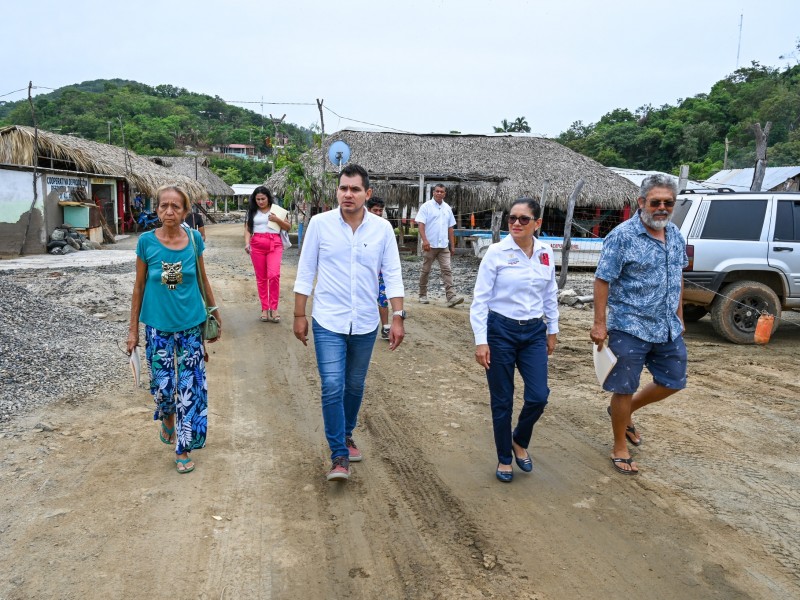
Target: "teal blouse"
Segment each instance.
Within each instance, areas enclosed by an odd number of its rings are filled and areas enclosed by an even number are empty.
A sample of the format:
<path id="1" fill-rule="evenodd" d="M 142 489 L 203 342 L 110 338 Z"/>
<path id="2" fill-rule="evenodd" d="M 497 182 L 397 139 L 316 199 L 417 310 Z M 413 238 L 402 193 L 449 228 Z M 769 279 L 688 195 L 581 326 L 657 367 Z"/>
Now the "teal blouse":
<path id="1" fill-rule="evenodd" d="M 147 266 L 147 274 L 139 320 L 162 332 L 178 332 L 186 330 L 205 322 L 206 313 L 198 281 L 197 262 L 193 245 L 187 237 L 187 245 L 179 250 L 173 250 L 166 247 L 156 237 L 154 230 L 141 235 L 137 243 L 136 254 Z M 202 255 L 205 246 L 199 231 L 184 229 L 187 233 L 194 236 L 198 254 Z"/>

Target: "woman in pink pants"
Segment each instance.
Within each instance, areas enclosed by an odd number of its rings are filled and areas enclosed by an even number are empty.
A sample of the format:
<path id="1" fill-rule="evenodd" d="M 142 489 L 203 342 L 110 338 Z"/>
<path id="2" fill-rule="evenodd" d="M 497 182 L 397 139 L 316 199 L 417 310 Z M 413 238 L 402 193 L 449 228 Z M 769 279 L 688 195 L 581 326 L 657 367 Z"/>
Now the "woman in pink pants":
<path id="1" fill-rule="evenodd" d="M 280 267 L 283 251 L 283 246 L 280 234 L 281 230 L 288 231 L 290 227 L 290 222 L 274 213 L 279 212 L 285 216 L 287 212 L 274 203 L 273 196 L 269 189 L 260 185 L 253 192 L 250 198 L 245 226 L 245 250 L 250 256 L 253 264 L 261 306 L 261 321 L 276 323 L 280 322 L 280 317 L 277 312 L 280 289 Z M 275 206 L 279 210 L 272 210 Z"/>

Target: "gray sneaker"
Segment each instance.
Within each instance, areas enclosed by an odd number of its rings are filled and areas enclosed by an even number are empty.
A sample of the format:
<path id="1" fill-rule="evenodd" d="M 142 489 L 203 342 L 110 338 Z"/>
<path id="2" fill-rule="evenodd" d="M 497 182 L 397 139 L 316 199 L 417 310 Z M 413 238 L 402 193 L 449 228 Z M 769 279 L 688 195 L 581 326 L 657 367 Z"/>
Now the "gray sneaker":
<path id="1" fill-rule="evenodd" d="M 429 304 L 429 302 L 426 296 L 420 296 L 419 299 L 419 303 L 424 304 Z"/>
<path id="2" fill-rule="evenodd" d="M 464 302 L 464 298 L 460 296 L 456 296 L 447 301 L 447 306 L 451 308 L 456 306 Z"/>

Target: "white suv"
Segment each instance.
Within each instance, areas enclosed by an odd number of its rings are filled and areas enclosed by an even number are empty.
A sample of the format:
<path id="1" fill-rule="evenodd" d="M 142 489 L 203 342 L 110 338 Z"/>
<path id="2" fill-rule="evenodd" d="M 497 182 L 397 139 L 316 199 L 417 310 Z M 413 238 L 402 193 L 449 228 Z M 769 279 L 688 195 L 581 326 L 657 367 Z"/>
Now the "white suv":
<path id="1" fill-rule="evenodd" d="M 672 218 L 686 240 L 689 265 L 684 271 L 684 317 L 687 322 L 696 321 L 710 311 L 714 331 L 729 341 L 742 344 L 753 343 L 754 332 L 758 316 L 764 311 L 779 317 L 782 309 L 800 309 L 800 193 L 740 193 L 721 189 L 714 192 L 707 190 L 679 193 Z M 773 330 L 777 329 L 779 322 L 776 318 Z"/>

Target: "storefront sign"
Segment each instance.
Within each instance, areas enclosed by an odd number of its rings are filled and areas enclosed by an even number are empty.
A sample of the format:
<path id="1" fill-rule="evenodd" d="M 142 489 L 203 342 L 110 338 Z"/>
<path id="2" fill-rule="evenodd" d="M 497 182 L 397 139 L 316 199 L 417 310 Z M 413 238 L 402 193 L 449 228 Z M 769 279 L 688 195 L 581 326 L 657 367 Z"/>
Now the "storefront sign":
<path id="1" fill-rule="evenodd" d="M 46 176 L 47 195 L 50 196 L 51 193 L 57 193 L 59 201 L 68 201 L 73 200 L 71 193 L 77 189 L 82 188 L 85 194 L 88 198 L 88 180 L 84 178 L 52 175 L 54 176 Z"/>

